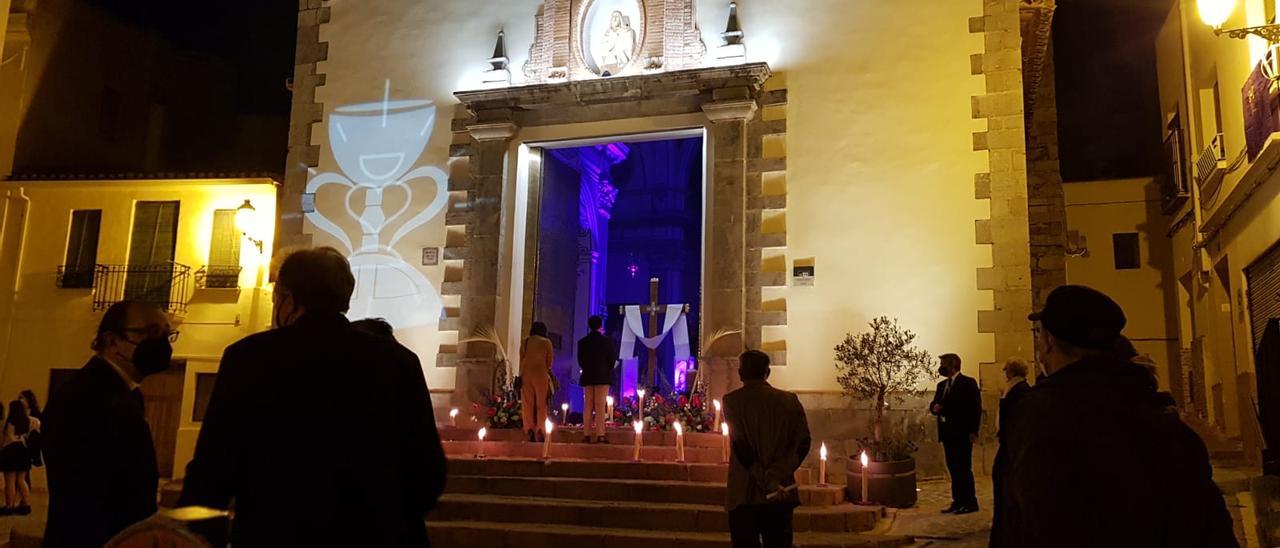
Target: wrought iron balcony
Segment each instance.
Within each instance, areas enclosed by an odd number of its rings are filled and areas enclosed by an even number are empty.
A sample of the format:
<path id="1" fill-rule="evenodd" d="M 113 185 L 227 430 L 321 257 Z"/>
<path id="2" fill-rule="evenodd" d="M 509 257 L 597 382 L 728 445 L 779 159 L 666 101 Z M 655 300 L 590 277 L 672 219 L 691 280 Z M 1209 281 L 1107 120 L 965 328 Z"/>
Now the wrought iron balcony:
<path id="1" fill-rule="evenodd" d="M 237 265 L 206 265 L 195 272 L 196 287 L 203 289 L 239 289 L 239 277 L 243 267 Z"/>
<path id="2" fill-rule="evenodd" d="M 134 300 L 154 303 L 173 313 L 185 313 L 192 270 L 188 266 L 171 262 L 157 264 L 139 265 L 96 265 L 94 270 L 93 295 L 93 305 L 95 310 L 105 309 L 111 305 L 124 300 Z"/>

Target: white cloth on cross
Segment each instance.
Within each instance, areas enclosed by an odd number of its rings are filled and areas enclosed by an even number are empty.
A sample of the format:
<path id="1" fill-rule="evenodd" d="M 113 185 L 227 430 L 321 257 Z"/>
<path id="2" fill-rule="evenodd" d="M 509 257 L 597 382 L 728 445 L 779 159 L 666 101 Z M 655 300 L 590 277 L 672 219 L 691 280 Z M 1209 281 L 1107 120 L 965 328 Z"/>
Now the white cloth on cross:
<path id="1" fill-rule="evenodd" d="M 652 350 L 657 348 L 669 334 L 672 335 L 676 360 L 688 359 L 691 355 L 687 319 L 684 312 L 685 304 L 672 304 L 667 306 L 661 332 L 653 337 L 645 337 L 642 321 L 640 307 L 636 305 L 625 306 L 623 328 L 619 357 L 624 360 L 633 359 L 635 355 L 634 346 L 637 341 Z"/>

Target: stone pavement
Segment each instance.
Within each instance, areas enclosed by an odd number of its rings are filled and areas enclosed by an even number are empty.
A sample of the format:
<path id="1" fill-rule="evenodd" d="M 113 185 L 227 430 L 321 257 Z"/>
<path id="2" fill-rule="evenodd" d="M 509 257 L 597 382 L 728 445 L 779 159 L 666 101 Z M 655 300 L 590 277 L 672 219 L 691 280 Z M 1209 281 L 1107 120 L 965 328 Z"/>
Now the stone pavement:
<path id="1" fill-rule="evenodd" d="M 895 535 L 904 535 L 916 538 L 916 543 L 912 546 L 923 547 L 970 548 L 987 547 L 992 517 L 992 485 L 989 477 L 978 476 L 976 480 L 980 511 L 975 513 L 957 516 L 939 512 L 951 503 L 949 479 L 921 480 L 918 484 L 918 503 L 914 508 L 896 510 L 890 508 L 884 522 L 874 532 Z"/>

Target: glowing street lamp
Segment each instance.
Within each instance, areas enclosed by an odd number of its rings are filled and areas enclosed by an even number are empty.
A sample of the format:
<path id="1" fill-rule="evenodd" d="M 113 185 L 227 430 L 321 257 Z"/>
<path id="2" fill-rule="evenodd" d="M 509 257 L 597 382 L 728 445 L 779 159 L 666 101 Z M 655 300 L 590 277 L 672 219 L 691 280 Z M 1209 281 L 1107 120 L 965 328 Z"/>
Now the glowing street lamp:
<path id="1" fill-rule="evenodd" d="M 1197 0 L 1197 7 L 1201 20 L 1207 25 L 1214 28 L 1214 33 L 1219 36 L 1224 35 L 1236 39 L 1243 39 L 1251 35 L 1261 37 L 1271 44 L 1275 44 L 1280 41 L 1280 25 L 1272 24 L 1234 29 L 1224 29 L 1223 27 L 1236 9 L 1237 0 Z"/>
<path id="2" fill-rule="evenodd" d="M 242 232 L 243 236 L 257 247 L 260 253 L 264 253 L 264 244 L 262 240 L 254 238 L 251 234 L 251 231 L 256 230 L 257 220 L 257 209 L 252 205 L 250 200 L 246 198 L 243 204 L 237 208 L 235 215 L 235 224 L 237 229 Z"/>

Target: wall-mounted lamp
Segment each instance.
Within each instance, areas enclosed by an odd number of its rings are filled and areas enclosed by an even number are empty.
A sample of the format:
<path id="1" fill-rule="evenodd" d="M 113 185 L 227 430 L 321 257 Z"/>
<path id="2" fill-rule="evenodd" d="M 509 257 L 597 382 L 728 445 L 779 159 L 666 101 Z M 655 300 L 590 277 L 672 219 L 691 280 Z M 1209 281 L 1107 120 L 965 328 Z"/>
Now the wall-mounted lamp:
<path id="1" fill-rule="evenodd" d="M 245 199 L 243 204 L 237 208 L 235 219 L 236 225 L 246 239 L 255 245 L 260 253 L 264 253 L 264 244 L 263 240 L 254 238 L 249 231 L 255 228 L 257 216 L 256 208 L 252 205 L 250 199 Z"/>
<path id="2" fill-rule="evenodd" d="M 1226 29 L 1222 28 L 1235 9 L 1238 0 L 1197 0 L 1197 6 L 1200 17 L 1204 23 L 1214 28 L 1215 35 L 1226 35 L 1231 38 L 1238 39 L 1243 39 L 1250 35 L 1258 36 L 1273 44 L 1280 42 L 1280 25 L 1273 24 L 1235 29 Z"/>

